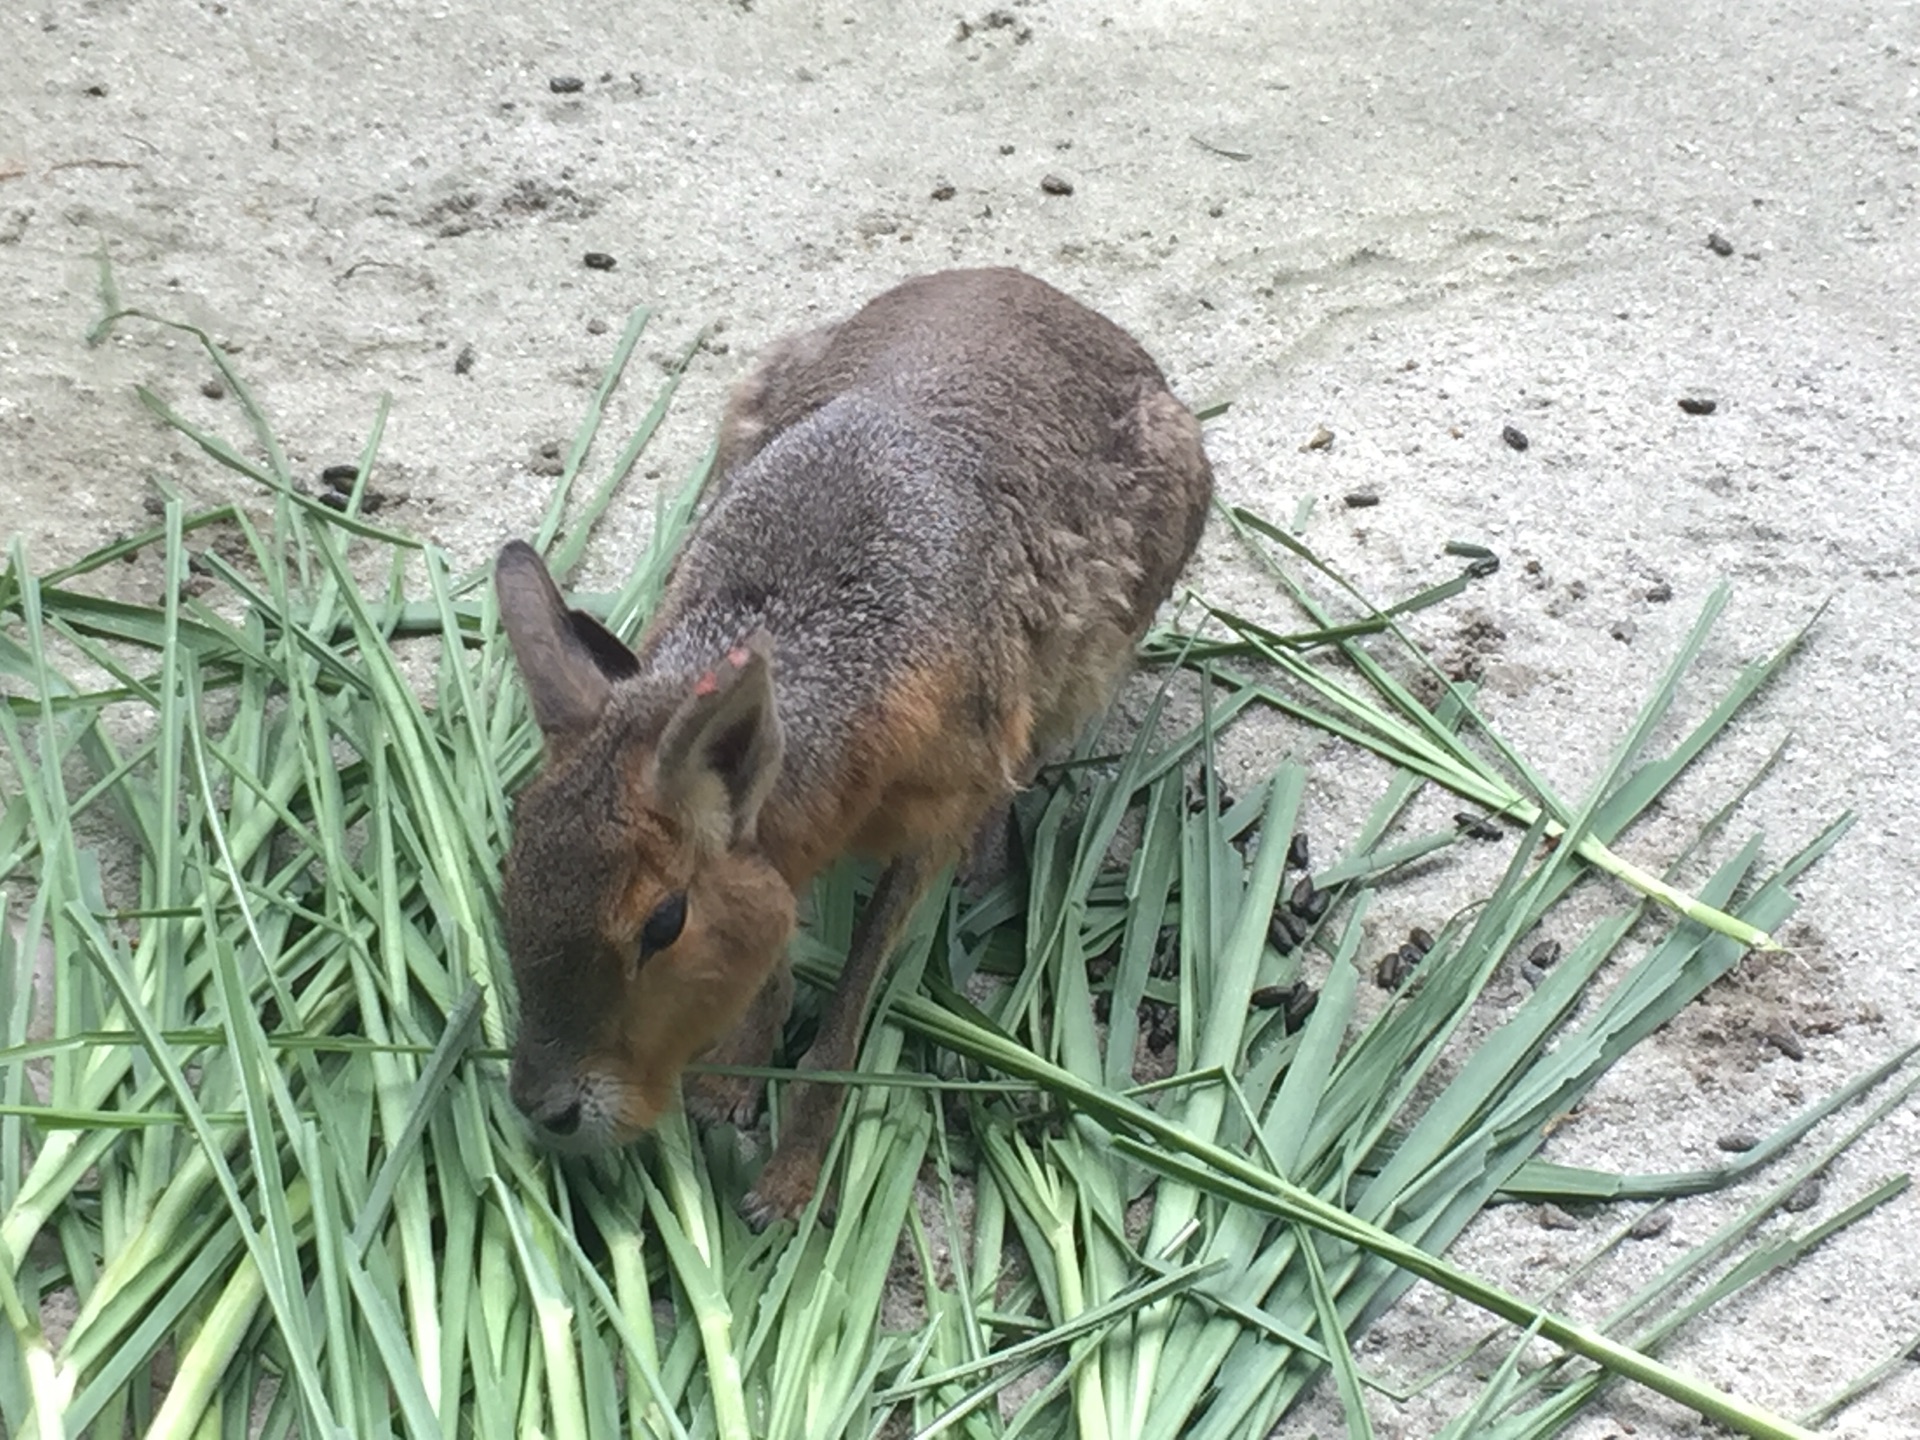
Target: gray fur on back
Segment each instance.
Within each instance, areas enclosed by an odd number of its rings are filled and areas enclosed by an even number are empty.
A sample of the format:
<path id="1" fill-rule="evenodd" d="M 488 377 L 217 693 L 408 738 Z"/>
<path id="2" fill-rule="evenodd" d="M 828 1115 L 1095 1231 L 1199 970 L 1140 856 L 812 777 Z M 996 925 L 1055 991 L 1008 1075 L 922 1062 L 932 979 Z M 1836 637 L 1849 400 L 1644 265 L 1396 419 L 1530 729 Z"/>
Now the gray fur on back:
<path id="1" fill-rule="evenodd" d="M 904 283 L 840 324 L 777 343 L 740 389 L 723 430 L 715 501 L 681 557 L 640 658 L 656 676 L 691 676 L 762 624 L 775 637 L 775 685 L 788 740 L 786 788 L 819 778 L 892 674 L 947 656 L 963 657 L 980 724 L 1001 712 L 1011 686 L 1025 688 L 1036 708 L 1036 744 L 1085 722 L 1087 701 L 1074 690 L 1077 656 L 1132 647 L 1190 554 L 1204 521 L 1212 481 L 1192 418 L 1168 393 L 1154 361 L 1117 326 L 1039 281 L 1012 270 L 954 271 Z"/>

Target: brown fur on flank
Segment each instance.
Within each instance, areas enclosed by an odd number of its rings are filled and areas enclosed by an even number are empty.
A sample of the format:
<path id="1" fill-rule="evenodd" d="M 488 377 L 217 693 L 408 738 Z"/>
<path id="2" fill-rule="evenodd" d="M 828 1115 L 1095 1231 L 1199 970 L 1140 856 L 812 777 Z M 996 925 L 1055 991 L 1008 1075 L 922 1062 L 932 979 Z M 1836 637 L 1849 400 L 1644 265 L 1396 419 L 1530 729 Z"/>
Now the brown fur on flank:
<path id="1" fill-rule="evenodd" d="M 1041 282 L 1011 269 L 927 275 L 884 293 L 848 320 L 777 343 L 738 389 L 723 422 L 713 498 L 635 652 L 565 605 L 536 553 L 517 542 L 503 549 L 495 574 L 503 619 L 548 748 L 543 769 L 519 799 L 504 888 L 507 937 L 522 1008 L 511 1079 L 515 1102 L 560 1144 L 619 1144 L 656 1122 L 693 1057 L 765 1063 L 792 995 L 784 954 L 798 895 L 822 868 L 849 851 L 888 861 L 803 1069 L 851 1069 L 883 962 L 926 884 L 1008 800 L 1044 753 L 1067 744 L 1103 708 L 1200 535 L 1212 487 L 1196 424 L 1139 345 L 1111 323 Z M 812 1195 L 840 1102 L 837 1088 L 797 1083 L 777 1149 L 743 1208 L 757 1222 L 796 1214 Z M 703 1113 L 750 1119 L 757 1087 L 708 1078 L 688 1098 Z M 666 935 L 683 895 L 685 923 L 670 942 L 644 954 L 643 935 Z"/>

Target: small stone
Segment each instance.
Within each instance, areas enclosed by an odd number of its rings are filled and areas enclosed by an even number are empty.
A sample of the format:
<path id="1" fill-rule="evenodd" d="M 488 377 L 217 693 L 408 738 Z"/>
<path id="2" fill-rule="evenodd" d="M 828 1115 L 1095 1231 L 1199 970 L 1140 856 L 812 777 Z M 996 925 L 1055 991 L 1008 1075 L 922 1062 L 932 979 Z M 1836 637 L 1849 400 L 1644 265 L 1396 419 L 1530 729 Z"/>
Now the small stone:
<path id="1" fill-rule="evenodd" d="M 1543 1229 L 1568 1231 L 1580 1228 L 1578 1220 L 1562 1208 L 1549 1202 L 1539 1206 L 1536 1212 L 1536 1219 Z"/>
<path id="2" fill-rule="evenodd" d="M 1043 176 L 1040 182 L 1040 189 L 1047 194 L 1061 196 L 1071 196 L 1074 192 L 1074 186 L 1069 180 L 1056 174 L 1050 173 Z"/>
<path id="3" fill-rule="evenodd" d="M 1530 440 L 1523 432 L 1513 425 L 1509 424 L 1503 427 L 1501 434 L 1504 441 L 1509 447 L 1518 452 L 1524 452 L 1530 448 Z"/>
<path id="4" fill-rule="evenodd" d="M 957 193 L 956 187 L 952 184 L 943 180 L 937 183 L 930 193 L 933 200 L 942 202 L 952 200 Z"/>
<path id="5" fill-rule="evenodd" d="M 1800 1213 L 1812 1208 L 1819 1203 L 1824 1187 L 1822 1177 L 1815 1174 L 1803 1182 L 1782 1202 L 1784 1209 L 1791 1213 Z"/>
<path id="6" fill-rule="evenodd" d="M 1641 1240 L 1656 1238 L 1664 1234 L 1670 1229 L 1672 1222 L 1671 1213 L 1662 1207 L 1650 1211 L 1638 1219 L 1627 1232 L 1630 1238 Z"/>
<path id="7" fill-rule="evenodd" d="M 104 98 L 108 92 L 107 88 L 104 84 L 96 83 L 85 87 L 83 93 L 93 98 Z"/>
<path id="8" fill-rule="evenodd" d="M 1360 490 L 1347 493 L 1343 498 L 1346 507 L 1356 509 L 1372 508 L 1379 505 L 1381 496 L 1374 490 Z"/>
<path id="9" fill-rule="evenodd" d="M 1650 602 L 1657 603 L 1664 603 L 1670 601 L 1673 596 L 1673 588 L 1669 582 L 1662 580 L 1650 587 L 1645 593 L 1645 599 Z"/>
<path id="10" fill-rule="evenodd" d="M 1612 638 L 1621 643 L 1631 643 L 1635 637 L 1637 630 L 1633 622 L 1627 619 L 1622 619 L 1611 626 L 1609 632 Z"/>
<path id="11" fill-rule="evenodd" d="M 1752 1150 L 1758 1146 L 1760 1142 L 1758 1137 L 1748 1132 L 1740 1131 L 1727 1133 L 1717 1138 L 1716 1145 L 1721 1151 L 1731 1153 L 1744 1153 Z"/>
<path id="12" fill-rule="evenodd" d="M 606 252 L 591 251 L 585 253 L 583 257 L 583 263 L 587 268 L 600 271 L 610 271 L 614 269 L 617 263 L 616 258 Z"/>
<path id="13" fill-rule="evenodd" d="M 1712 415 L 1717 409 L 1717 401 L 1711 398 L 1693 397 L 1680 397 L 1677 402 L 1680 408 L 1687 414 L 1695 416 L 1703 416 Z"/>
<path id="14" fill-rule="evenodd" d="M 578 76 L 568 75 L 553 76 L 548 81 L 550 92 L 557 94 L 571 94 L 583 91 L 585 84 L 584 79 Z"/>
<path id="15" fill-rule="evenodd" d="M 1534 946 L 1527 957 L 1527 963 L 1543 970 L 1553 967 L 1562 957 L 1562 947 L 1559 941 L 1551 939 L 1541 941 Z"/>
<path id="16" fill-rule="evenodd" d="M 1713 253 L 1724 258 L 1733 255 L 1735 247 L 1732 242 L 1718 232 L 1711 232 L 1705 241 L 1706 245 Z"/>
<path id="17" fill-rule="evenodd" d="M 1783 1024 L 1766 1032 L 1763 1039 L 1783 1056 L 1792 1061 L 1797 1062 L 1804 1060 L 1806 1051 L 1803 1043 L 1791 1026 Z"/>
<path id="18" fill-rule="evenodd" d="M 1016 149 L 1015 145 L 1008 143 L 1004 143 L 998 146 L 998 153 L 1003 156 L 1009 156 L 1015 153 Z"/>
<path id="19" fill-rule="evenodd" d="M 456 375 L 464 375 L 470 372 L 476 360 L 476 352 L 472 344 L 463 344 L 454 361 L 453 370 Z"/>
<path id="20" fill-rule="evenodd" d="M 1317 428 L 1300 448 L 1303 453 L 1313 451 L 1326 450 L 1331 448 L 1335 439 L 1334 433 L 1328 428 L 1322 426 Z"/>
<path id="21" fill-rule="evenodd" d="M 587 334 L 598 335 L 607 333 L 609 326 L 605 320 L 596 317 L 589 320 L 586 325 Z"/>
<path id="22" fill-rule="evenodd" d="M 203 382 L 200 387 L 200 391 L 207 399 L 216 400 L 224 398 L 226 392 L 224 386 L 219 379 L 210 379 Z"/>

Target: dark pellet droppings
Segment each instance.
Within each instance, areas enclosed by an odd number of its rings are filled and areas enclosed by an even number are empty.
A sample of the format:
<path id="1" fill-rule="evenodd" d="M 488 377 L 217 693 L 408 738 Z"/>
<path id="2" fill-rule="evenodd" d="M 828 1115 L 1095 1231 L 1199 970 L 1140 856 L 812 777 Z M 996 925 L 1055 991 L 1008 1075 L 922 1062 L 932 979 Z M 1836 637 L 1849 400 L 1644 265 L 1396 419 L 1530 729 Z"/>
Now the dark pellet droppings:
<path id="1" fill-rule="evenodd" d="M 1310 868 L 1310 842 L 1306 833 L 1300 832 L 1291 837 L 1285 861 L 1287 868 L 1301 870 Z"/>
<path id="2" fill-rule="evenodd" d="M 1430 953 L 1435 943 L 1435 939 L 1431 932 L 1422 927 L 1414 926 L 1408 933 L 1407 944 L 1415 950 L 1422 957 Z"/>
<path id="3" fill-rule="evenodd" d="M 610 254 L 603 252 L 591 251 L 584 254 L 583 263 L 587 268 L 602 271 L 610 271 L 614 269 L 617 263 L 616 259 Z"/>
<path id="4" fill-rule="evenodd" d="M 1343 501 L 1348 508 L 1362 509 L 1377 506 L 1380 502 L 1380 497 L 1377 492 L 1370 490 L 1348 492 Z"/>
<path id="5" fill-rule="evenodd" d="M 1317 1006 L 1318 992 L 1303 982 L 1296 982 L 1283 1009 L 1282 1023 L 1284 1032 L 1290 1034 L 1297 1032 L 1311 1016 Z"/>
<path id="6" fill-rule="evenodd" d="M 1383 990 L 1397 990 L 1417 967 L 1420 957 L 1408 947 L 1403 946 L 1387 954 L 1376 964 L 1373 977 L 1376 985 Z"/>
<path id="7" fill-rule="evenodd" d="M 1530 440 L 1523 432 L 1511 424 L 1503 427 L 1501 434 L 1504 441 L 1509 447 L 1518 452 L 1524 452 L 1530 448 Z"/>
<path id="8" fill-rule="evenodd" d="M 1276 950 L 1284 954 L 1293 952 L 1305 940 L 1309 928 L 1292 914 L 1282 911 L 1275 914 L 1269 925 L 1268 938 Z"/>
<path id="9" fill-rule="evenodd" d="M 1290 896 L 1289 905 L 1295 914 L 1309 922 L 1316 921 L 1324 915 L 1331 902 L 1330 894 L 1315 889 L 1310 876 L 1302 876 Z"/>
<path id="10" fill-rule="evenodd" d="M 1058 175 L 1049 173 L 1041 178 L 1040 188 L 1044 193 L 1060 196 L 1068 196 L 1074 194 L 1074 186 L 1070 181 Z"/>
<path id="11" fill-rule="evenodd" d="M 1735 247 L 1731 241 L 1716 231 L 1710 233 L 1706 240 L 1706 245 L 1713 253 L 1724 258 L 1733 255 Z"/>
<path id="12" fill-rule="evenodd" d="M 321 481 L 333 490 L 349 491 L 359 475 L 359 466 L 355 464 L 338 464 L 325 467 L 321 473 Z"/>
<path id="13" fill-rule="evenodd" d="M 1747 1132 L 1732 1132 L 1718 1137 L 1715 1142 L 1718 1149 L 1730 1153 L 1745 1153 L 1757 1147 L 1759 1143 L 1759 1138 Z"/>
<path id="14" fill-rule="evenodd" d="M 1468 812 L 1457 812 L 1453 817 L 1462 835 L 1468 838 L 1484 841 L 1495 841 L 1501 838 L 1501 832 L 1497 826 L 1483 818 Z"/>
<path id="15" fill-rule="evenodd" d="M 1695 397 L 1680 397 L 1677 403 L 1686 414 L 1697 416 L 1713 415 L 1717 409 L 1717 401 L 1711 398 Z"/>
<path id="16" fill-rule="evenodd" d="M 578 76 L 562 75 L 549 78 L 548 84 L 551 92 L 557 94 L 570 94 L 582 91 L 585 85 L 584 79 Z"/>

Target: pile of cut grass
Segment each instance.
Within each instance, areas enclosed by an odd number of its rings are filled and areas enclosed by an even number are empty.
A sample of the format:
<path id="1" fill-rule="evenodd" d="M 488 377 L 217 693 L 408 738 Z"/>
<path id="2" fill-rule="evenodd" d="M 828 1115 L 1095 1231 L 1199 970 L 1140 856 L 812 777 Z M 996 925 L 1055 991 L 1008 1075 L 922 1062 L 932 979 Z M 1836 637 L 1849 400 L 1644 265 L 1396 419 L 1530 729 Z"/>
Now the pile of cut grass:
<path id="1" fill-rule="evenodd" d="M 1288 533 L 1240 511 L 1228 519 L 1292 591 L 1312 629 L 1295 635 L 1214 610 L 1204 633 L 1155 636 L 1168 684 L 1198 685 L 1203 721 L 1165 742 L 1159 705 L 1127 751 L 1067 764 L 1024 807 L 1025 873 L 974 901 L 954 892 L 925 907 L 883 997 L 831 1163 L 839 1214 L 752 1236 L 733 1213 L 752 1166 L 737 1137 L 668 1121 L 656 1141 L 595 1162 L 557 1164 L 533 1149 L 505 1097 L 501 1052 L 513 1011 L 497 933 L 497 870 L 513 792 L 537 754 L 482 575 L 455 579 L 438 553 L 359 514 L 381 435 L 376 421 L 343 512 L 301 494 L 260 407 L 219 349 L 196 331 L 252 429 L 246 449 L 193 427 L 143 389 L 152 410 L 272 501 L 191 513 L 173 497 L 156 529 L 42 576 L 14 546 L 0 584 L 0 734 L 19 784 L 0 812 L 0 1308 L 0 1426 L 10 1435 L 934 1436 L 1233 1437 L 1262 1434 L 1330 1373 L 1354 1436 L 1369 1435 L 1368 1392 L 1403 1394 L 1356 1364 L 1351 1342 L 1419 1277 L 1484 1306 L 1506 1355 L 1449 1436 L 1547 1436 L 1616 1376 L 1647 1385 L 1752 1437 L 1808 1432 L 1663 1366 L 1652 1354 L 1674 1330 L 1899 1192 L 1901 1175 L 1801 1230 L 1774 1218 L 1786 1196 L 1920 1083 L 1906 1051 L 1717 1172 L 1613 1177 L 1542 1162 L 1542 1137 L 1611 1064 L 1733 966 L 1791 913 L 1790 883 L 1840 837 L 1840 820 L 1771 872 L 1750 841 L 1688 893 L 1621 862 L 1610 848 L 1788 655 L 1755 666 L 1674 749 L 1646 755 L 1719 597 L 1587 799 L 1564 804 L 1478 719 L 1462 686 L 1428 708 L 1375 655 L 1404 607 L 1336 628 L 1270 547 L 1312 560 Z M 1516 1197 L 1655 1202 L 1721 1186 L 1767 1165 L 1792 1171 L 1614 1315 L 1584 1324 L 1502 1291 L 1437 1257 L 1487 1204 Z M 1209 756 L 1222 726 L 1253 705 L 1274 705 L 1385 755 L 1396 773 L 1347 853 L 1313 874 L 1310 936 L 1273 933 L 1305 777 L 1287 764 L 1222 807 Z M 1509 825 L 1514 857 L 1498 887 L 1445 929 L 1391 1004 L 1361 1023 L 1357 958 L 1370 898 L 1398 867 L 1454 844 L 1457 833 L 1405 834 L 1409 801 L 1439 783 Z M 1490 975 L 1597 865 L 1633 887 L 1464 1061 L 1454 1053 Z M 664 413 L 672 383 L 584 503 L 571 494 L 645 316 L 635 315 L 582 427 L 537 539 L 564 575 Z M 795 958 L 806 981 L 827 984 L 846 946 L 864 879 L 845 867 L 821 884 Z M 693 510 L 699 477 L 659 516 L 652 547 L 619 593 L 592 602 L 622 634 L 638 629 Z M 164 602 L 145 607 L 88 595 L 86 576 L 149 546 L 164 558 Z M 1166 1076 L 1136 1084 L 1141 1027 L 1170 1014 Z M 56 959 L 50 1033 L 36 1032 L 29 959 L 47 945 Z M 1814 1125 L 1875 1091 L 1879 1104 L 1811 1156 L 1796 1148 Z M 1543 1337 L 1567 1358 L 1523 1371 L 1522 1349 Z M 212 527 L 240 542 L 243 556 L 191 548 Z M 1314 992 L 1312 1012 L 1255 1001 Z M 191 560 L 214 589 L 183 599 Z M 1658 938 L 1625 943 L 1651 913 Z"/>

